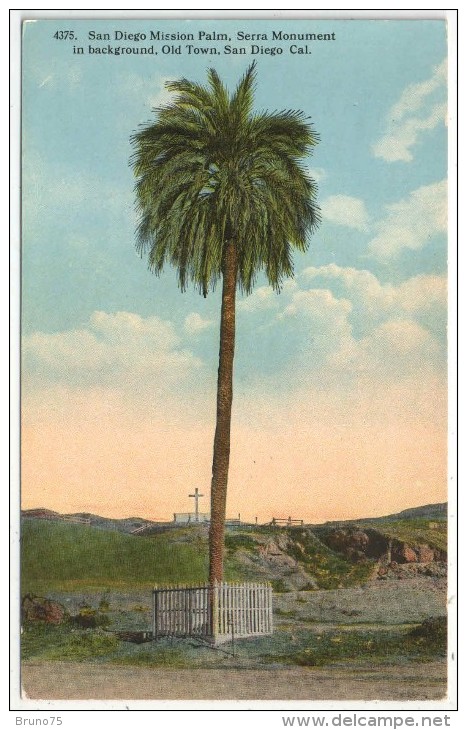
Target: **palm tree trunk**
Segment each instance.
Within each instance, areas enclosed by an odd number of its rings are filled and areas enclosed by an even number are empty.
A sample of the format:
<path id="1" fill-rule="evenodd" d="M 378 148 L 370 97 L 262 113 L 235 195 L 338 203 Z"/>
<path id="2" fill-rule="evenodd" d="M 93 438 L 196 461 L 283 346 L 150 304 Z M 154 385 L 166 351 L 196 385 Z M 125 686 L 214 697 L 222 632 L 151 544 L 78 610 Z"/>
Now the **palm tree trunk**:
<path id="1" fill-rule="evenodd" d="M 211 517 L 209 539 L 209 584 L 223 580 L 223 562 L 226 503 L 230 448 L 231 413 L 233 389 L 233 366 L 235 342 L 235 305 L 237 270 L 237 254 L 234 242 L 230 239 L 225 246 L 223 265 L 223 279 L 218 376 L 216 425 L 213 456 L 211 491 Z"/>

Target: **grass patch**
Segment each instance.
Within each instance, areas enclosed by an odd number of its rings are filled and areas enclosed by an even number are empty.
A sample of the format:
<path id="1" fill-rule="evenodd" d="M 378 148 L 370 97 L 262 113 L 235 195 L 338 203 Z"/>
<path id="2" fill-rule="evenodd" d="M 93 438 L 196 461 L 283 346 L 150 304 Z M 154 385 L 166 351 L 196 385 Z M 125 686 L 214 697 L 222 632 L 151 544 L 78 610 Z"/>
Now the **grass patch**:
<path id="1" fill-rule="evenodd" d="M 43 654 L 43 659 L 68 660 L 81 660 L 98 657 L 103 657 L 113 653 L 118 648 L 119 640 L 114 636 L 100 633 L 88 632 L 90 633 L 73 634 L 69 635 L 68 640 L 61 645 L 56 647 L 49 647 Z"/>
<path id="2" fill-rule="evenodd" d="M 447 641 L 446 626 L 442 619 L 430 620 L 408 631 L 365 631 L 327 632 L 322 634 L 310 633 L 303 635 L 300 642 L 301 646 L 283 653 L 271 652 L 262 656 L 267 663 L 277 663 L 302 666 L 323 666 L 335 662 L 366 659 L 373 662 L 382 661 L 427 661 L 446 656 Z M 433 621 L 439 622 L 437 632 L 429 631 Z"/>
<path id="3" fill-rule="evenodd" d="M 227 551 L 231 552 L 235 552 L 240 549 L 251 551 L 255 551 L 258 547 L 257 541 L 250 535 L 243 533 L 238 534 L 225 534 L 225 547 Z"/>
<path id="4" fill-rule="evenodd" d="M 422 544 L 447 552 L 447 521 L 421 518 L 390 521 L 382 523 L 379 522 L 374 524 L 375 529 L 385 535 L 399 540 L 406 543 L 411 546 Z M 436 529 L 429 528 L 435 521 Z"/>
<path id="5" fill-rule="evenodd" d="M 21 638 L 22 659 L 67 660 L 81 660 L 107 656 L 115 652 L 120 643 L 117 637 L 102 631 L 94 631 L 74 630 L 68 625 L 55 626 L 34 624 L 25 627 Z"/>
<path id="6" fill-rule="evenodd" d="M 25 627 L 22 639 L 22 659 L 82 661 L 94 661 L 125 665 L 163 667 L 212 667 L 238 664 L 244 668 L 275 664 L 279 666 L 323 666 L 340 662 L 399 663 L 414 661 L 427 661 L 443 658 L 446 653 L 446 621 L 442 618 L 432 618 L 416 626 L 381 631 L 364 628 L 341 631 L 335 629 L 319 633 L 315 630 L 290 626 L 280 628 L 271 636 L 235 641 L 236 657 L 231 657 L 231 647 L 228 643 L 219 651 L 184 640 L 161 639 L 155 642 L 140 644 L 120 640 L 115 634 L 99 629 L 85 631 L 73 629 L 68 625 L 53 626 L 42 624 L 35 624 Z"/>
<path id="7" fill-rule="evenodd" d="M 207 573 L 207 550 L 187 543 L 170 541 L 164 534 L 148 537 L 139 537 L 82 525 L 57 523 L 39 520 L 24 520 L 22 527 L 21 544 L 22 592 L 42 593 L 52 590 L 65 591 L 82 590 L 86 587 L 102 590 L 158 584 L 205 582 Z"/>
<path id="8" fill-rule="evenodd" d="M 283 579 L 274 579 L 270 581 L 274 593 L 287 593 L 291 591 L 291 590 L 284 581 Z"/>

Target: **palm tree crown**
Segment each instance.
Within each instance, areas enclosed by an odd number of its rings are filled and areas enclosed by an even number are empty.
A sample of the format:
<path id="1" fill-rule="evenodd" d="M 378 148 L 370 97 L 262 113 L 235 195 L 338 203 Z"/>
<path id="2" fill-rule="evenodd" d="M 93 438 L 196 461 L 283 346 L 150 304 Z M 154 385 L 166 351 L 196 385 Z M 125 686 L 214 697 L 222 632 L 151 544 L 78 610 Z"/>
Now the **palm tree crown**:
<path id="1" fill-rule="evenodd" d="M 141 252 L 149 252 L 149 266 L 158 274 L 166 262 L 177 268 L 180 287 L 184 291 L 190 279 L 205 296 L 221 275 L 224 241 L 234 239 L 237 253 L 237 283 L 244 292 L 250 293 L 259 271 L 264 270 L 271 285 L 278 290 L 284 278 L 293 274 L 292 247 L 304 251 L 307 247 L 307 234 L 319 221 L 319 212 L 315 202 L 315 185 L 300 164 L 319 139 L 301 112 L 252 113 L 255 70 L 253 63 L 240 81 L 234 93 L 230 96 L 214 68 L 208 72 L 209 88 L 184 79 L 167 83 L 167 88 L 177 94 L 172 103 L 158 110 L 158 119 L 131 137 L 135 150 L 132 161 L 137 181 L 136 189 L 140 218 L 138 230 L 138 247 Z"/>

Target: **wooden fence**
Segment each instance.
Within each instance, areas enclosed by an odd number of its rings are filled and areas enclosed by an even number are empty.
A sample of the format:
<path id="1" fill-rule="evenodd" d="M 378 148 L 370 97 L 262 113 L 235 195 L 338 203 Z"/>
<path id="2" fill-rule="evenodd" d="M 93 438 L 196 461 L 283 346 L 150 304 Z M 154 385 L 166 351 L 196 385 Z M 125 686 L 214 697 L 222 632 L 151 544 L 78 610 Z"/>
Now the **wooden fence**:
<path id="1" fill-rule="evenodd" d="M 237 638 L 272 634 L 273 629 L 272 612 L 272 587 L 266 583 L 248 583 L 238 584 L 218 583 L 213 585 L 170 587 L 155 587 L 153 593 L 153 636 L 156 640 L 160 636 L 199 637 L 217 644 Z"/>
<path id="2" fill-rule="evenodd" d="M 91 525 L 91 520 L 92 519 L 83 517 L 71 515 L 60 515 L 59 519 L 63 521 L 75 523 L 80 524 Z"/>
<path id="3" fill-rule="evenodd" d="M 299 525 L 303 526 L 305 520 L 301 519 L 292 519 L 291 517 L 285 518 L 275 518 L 274 516 L 269 524 L 272 526 L 288 526 Z"/>

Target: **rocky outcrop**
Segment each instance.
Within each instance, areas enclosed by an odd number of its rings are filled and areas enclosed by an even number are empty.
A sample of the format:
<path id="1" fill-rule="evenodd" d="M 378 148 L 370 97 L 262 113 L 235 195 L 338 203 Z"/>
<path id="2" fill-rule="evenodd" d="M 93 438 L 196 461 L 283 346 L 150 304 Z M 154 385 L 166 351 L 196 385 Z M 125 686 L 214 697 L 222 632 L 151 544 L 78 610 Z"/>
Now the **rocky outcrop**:
<path id="1" fill-rule="evenodd" d="M 404 542 L 397 540 L 391 540 L 389 554 L 390 561 L 398 563 L 419 563 L 442 562 L 446 562 L 447 558 L 445 551 L 434 548 L 426 544 L 422 544 L 411 546 Z"/>
<path id="2" fill-rule="evenodd" d="M 68 613 L 63 605 L 55 601 L 43 597 L 39 597 L 32 594 L 26 594 L 22 601 L 21 610 L 22 622 L 40 622 L 58 625 L 68 618 Z"/>
<path id="3" fill-rule="evenodd" d="M 280 533 L 276 536 L 263 539 L 258 535 L 256 539 L 257 544 L 254 550 L 237 549 L 236 554 L 236 559 L 247 572 L 273 582 L 276 590 L 299 590 L 317 588 L 317 583 L 296 558 L 289 554 L 290 539 L 286 533 Z"/>
<path id="4" fill-rule="evenodd" d="M 376 564 L 374 576 L 377 580 L 402 580 L 423 577 L 442 579 L 447 579 L 447 566 L 446 562 L 439 562 L 417 563 L 415 562 L 402 564 L 393 562 L 386 565 L 382 564 Z"/>
<path id="5" fill-rule="evenodd" d="M 318 529 L 316 532 L 320 540 L 332 550 L 341 554 L 346 558 L 354 562 L 370 559 L 376 559 L 389 558 L 389 548 L 390 546 L 388 538 L 372 528 L 362 528 L 358 526 L 346 525 L 335 528 L 328 528 Z"/>
<path id="6" fill-rule="evenodd" d="M 377 531 L 373 529 L 362 529 L 358 527 L 350 526 L 330 530 L 322 531 L 318 533 L 321 540 L 331 549 L 343 555 L 353 562 L 374 558 L 379 559 L 384 557 L 388 557 L 389 544 L 389 540 Z"/>
<path id="7" fill-rule="evenodd" d="M 339 553 L 352 562 L 357 562 L 362 560 L 373 559 L 385 564 L 394 563 L 399 564 L 418 563 L 425 564 L 435 562 L 446 562 L 447 558 L 446 552 L 425 543 L 418 544 L 405 542 L 388 536 L 373 528 L 351 525 L 344 525 L 334 528 L 327 527 L 317 529 L 316 533 L 321 541 L 334 551 Z"/>

